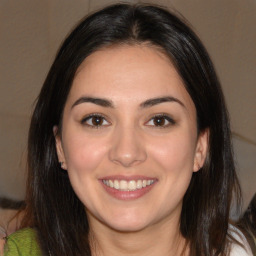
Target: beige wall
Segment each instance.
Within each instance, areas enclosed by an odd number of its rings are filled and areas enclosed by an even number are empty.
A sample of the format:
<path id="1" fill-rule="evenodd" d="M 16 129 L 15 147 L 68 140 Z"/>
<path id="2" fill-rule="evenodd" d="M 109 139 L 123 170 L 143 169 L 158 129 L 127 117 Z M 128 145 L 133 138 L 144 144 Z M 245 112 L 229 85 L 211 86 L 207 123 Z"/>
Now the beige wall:
<path id="1" fill-rule="evenodd" d="M 117 1 L 75 0 L 1 0 L 0 8 L 0 120 L 0 196 L 8 196 L 16 198 L 23 198 L 24 194 L 26 141 L 29 119 L 34 101 L 39 91 L 59 44 L 67 33 L 85 14 L 102 6 Z M 179 11 L 188 19 L 207 47 L 214 62 L 223 85 L 224 91 L 231 114 L 232 128 L 235 134 L 240 135 L 246 139 L 235 138 L 235 147 L 241 180 L 243 186 L 246 204 L 256 189 L 256 84 L 256 0 L 171 0 L 169 1 L 148 1 L 175 8 Z"/>

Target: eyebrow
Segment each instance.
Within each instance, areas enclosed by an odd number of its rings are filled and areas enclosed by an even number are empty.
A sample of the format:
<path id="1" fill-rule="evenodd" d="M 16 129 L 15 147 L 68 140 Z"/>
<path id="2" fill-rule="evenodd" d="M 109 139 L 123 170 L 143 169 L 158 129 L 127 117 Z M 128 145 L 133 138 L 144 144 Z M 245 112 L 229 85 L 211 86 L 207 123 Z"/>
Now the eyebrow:
<path id="1" fill-rule="evenodd" d="M 141 108 L 145 108 L 155 106 L 155 105 L 167 102 L 174 102 L 178 103 L 183 107 L 185 107 L 185 105 L 178 99 L 174 97 L 170 96 L 166 97 L 163 97 L 150 99 L 145 101 L 146 102 L 141 103 L 140 106 Z"/>
<path id="2" fill-rule="evenodd" d="M 79 99 L 75 101 L 71 108 L 83 103 L 92 103 L 103 107 L 114 108 L 114 105 L 112 101 L 103 98 L 85 97 L 80 97 Z M 144 102 L 143 101 L 140 105 L 140 108 L 146 108 L 154 106 L 162 103 L 169 102 L 174 102 L 178 103 L 182 106 L 185 107 L 185 105 L 178 99 L 174 97 L 170 96 L 166 97 L 161 97 L 157 98 L 149 99 Z"/>
<path id="3" fill-rule="evenodd" d="M 71 108 L 75 107 L 77 105 L 84 103 L 92 103 L 103 107 L 107 107 L 114 108 L 113 102 L 110 100 L 109 100 L 102 98 L 86 97 L 82 97 L 75 101 L 75 102 L 72 106 Z"/>

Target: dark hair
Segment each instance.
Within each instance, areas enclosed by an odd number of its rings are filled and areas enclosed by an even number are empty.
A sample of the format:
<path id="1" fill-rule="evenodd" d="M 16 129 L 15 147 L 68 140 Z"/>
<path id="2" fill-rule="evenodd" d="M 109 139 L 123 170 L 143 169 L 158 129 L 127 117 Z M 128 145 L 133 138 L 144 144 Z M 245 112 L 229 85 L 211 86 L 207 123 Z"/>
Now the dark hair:
<path id="1" fill-rule="evenodd" d="M 180 18 L 162 8 L 149 5 L 142 5 L 119 4 L 110 6 L 87 17 L 75 28 L 63 43 L 49 72 L 36 103 L 29 132 L 28 147 L 28 176 L 26 205 L 26 214 L 23 224 L 37 228 L 41 246 L 44 251 L 51 251 L 53 255 L 91 255 L 88 238 L 89 227 L 83 205 L 74 193 L 67 175 L 63 174 L 59 165 L 55 147 L 55 139 L 52 128 L 56 125 L 61 126 L 63 109 L 77 69 L 87 56 L 98 50 L 112 45 L 143 44 L 156 47 L 165 53 L 171 60 L 182 79 L 185 87 L 196 106 L 198 134 L 209 128 L 209 150 L 206 162 L 199 172 L 194 173 L 190 184 L 183 201 L 183 206 L 181 215 L 180 230 L 190 246 L 190 255 L 224 255 L 228 248 L 229 241 L 228 230 L 229 214 L 232 197 L 235 193 L 236 198 L 240 199 L 240 189 L 234 167 L 230 134 L 229 120 L 222 91 L 212 63 L 205 49 L 196 35 Z"/>

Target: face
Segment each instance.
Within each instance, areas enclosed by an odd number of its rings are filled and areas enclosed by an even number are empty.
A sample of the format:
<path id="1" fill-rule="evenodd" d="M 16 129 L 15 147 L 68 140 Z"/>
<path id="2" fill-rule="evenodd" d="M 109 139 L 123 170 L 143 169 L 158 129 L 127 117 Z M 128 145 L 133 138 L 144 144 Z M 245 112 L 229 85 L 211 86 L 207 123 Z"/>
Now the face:
<path id="1" fill-rule="evenodd" d="M 207 133 L 197 135 L 196 110 L 191 98 L 185 89 L 182 80 L 167 57 L 152 47 L 140 46 L 119 46 L 105 49 L 94 53 L 87 58 L 78 69 L 69 95 L 64 110 L 61 136 L 56 136 L 56 144 L 59 160 L 67 171 L 74 191 L 85 206 L 90 225 L 103 225 L 112 229 L 122 231 L 138 231 L 161 223 L 178 222 L 180 216 L 183 198 L 191 179 L 192 173 L 198 170 L 203 164 L 207 148 Z"/>

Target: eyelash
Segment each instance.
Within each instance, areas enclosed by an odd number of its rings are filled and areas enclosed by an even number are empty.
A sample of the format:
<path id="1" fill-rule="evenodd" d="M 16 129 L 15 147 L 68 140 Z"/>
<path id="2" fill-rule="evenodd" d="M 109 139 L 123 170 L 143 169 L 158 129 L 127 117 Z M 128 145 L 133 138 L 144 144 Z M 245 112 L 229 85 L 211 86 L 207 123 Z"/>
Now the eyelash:
<path id="1" fill-rule="evenodd" d="M 171 126 L 176 124 L 176 122 L 169 116 L 165 114 L 158 114 L 154 116 L 145 124 L 148 126 L 153 126 L 157 128 L 167 128 Z M 149 122 L 154 121 L 154 119 L 157 119 L 158 117 L 158 119 L 163 118 L 166 123 L 167 120 L 168 124 L 160 125 L 148 125 Z"/>
<path id="2" fill-rule="evenodd" d="M 85 125 L 90 128 L 97 129 L 101 128 L 105 126 L 109 126 L 111 124 L 106 118 L 104 115 L 97 113 L 93 113 L 95 114 L 91 114 L 85 117 L 81 120 L 81 124 Z M 168 128 L 168 127 L 173 125 L 177 123 L 169 116 L 165 114 L 158 114 L 154 116 L 144 124 L 147 126 L 153 126 L 157 128 Z M 168 122 L 168 124 L 160 125 L 152 124 L 153 125 L 148 124 L 152 121 L 154 122 L 154 119 L 158 119 L 163 118 L 165 123 L 166 122 Z M 98 125 L 94 125 L 93 123 L 89 124 L 88 122 L 91 118 L 91 122 L 92 122 L 92 118 L 95 118 L 93 117 L 100 118 L 103 123 Z M 109 124 L 104 124 L 104 122 L 106 122 Z"/>
<path id="3" fill-rule="evenodd" d="M 81 124 L 88 126 L 89 128 L 98 129 L 102 127 L 103 126 L 109 126 L 110 124 L 109 120 L 108 122 L 107 119 L 102 114 L 94 113 L 95 114 L 91 114 L 85 117 L 81 120 Z M 98 125 L 88 124 L 88 120 L 89 122 L 90 118 L 92 123 L 92 118 L 95 118 L 93 117 L 100 118 L 102 120 L 103 124 L 104 125 L 100 124 Z M 104 124 L 104 122 L 106 122 L 109 124 Z"/>

